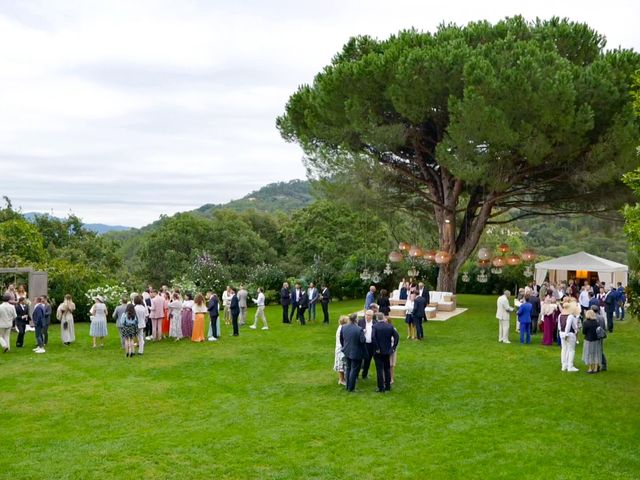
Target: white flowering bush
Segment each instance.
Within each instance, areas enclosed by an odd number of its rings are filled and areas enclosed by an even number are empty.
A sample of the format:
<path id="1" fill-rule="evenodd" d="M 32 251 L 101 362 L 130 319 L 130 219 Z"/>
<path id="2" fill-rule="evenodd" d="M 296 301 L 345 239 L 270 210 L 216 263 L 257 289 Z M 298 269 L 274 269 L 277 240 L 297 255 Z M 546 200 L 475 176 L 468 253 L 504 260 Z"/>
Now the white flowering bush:
<path id="1" fill-rule="evenodd" d="M 179 289 L 182 294 L 183 294 L 188 292 L 194 294 L 200 291 L 199 290 L 195 282 L 183 275 L 181 278 L 171 280 L 171 285 L 173 289 Z"/>
<path id="2" fill-rule="evenodd" d="M 85 293 L 90 305 L 94 303 L 95 297 L 100 296 L 105 300 L 105 304 L 111 307 L 116 306 L 120 304 L 120 299 L 124 297 L 128 298 L 128 292 L 124 285 L 119 285 L 115 284 L 111 285 L 107 284 L 108 285 L 102 285 L 89 290 Z"/>

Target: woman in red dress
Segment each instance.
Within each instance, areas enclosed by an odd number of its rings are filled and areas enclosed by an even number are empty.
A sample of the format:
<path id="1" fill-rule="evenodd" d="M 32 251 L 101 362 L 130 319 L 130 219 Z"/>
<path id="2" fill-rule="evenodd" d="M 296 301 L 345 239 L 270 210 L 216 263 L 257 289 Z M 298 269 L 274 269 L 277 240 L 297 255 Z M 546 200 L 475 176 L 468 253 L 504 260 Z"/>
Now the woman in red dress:
<path id="1" fill-rule="evenodd" d="M 557 320 L 560 313 L 559 307 L 556 302 L 555 296 L 549 294 L 545 299 L 541 311 L 543 322 L 542 328 L 543 336 L 542 345 L 554 345 L 554 333 L 557 327 Z"/>

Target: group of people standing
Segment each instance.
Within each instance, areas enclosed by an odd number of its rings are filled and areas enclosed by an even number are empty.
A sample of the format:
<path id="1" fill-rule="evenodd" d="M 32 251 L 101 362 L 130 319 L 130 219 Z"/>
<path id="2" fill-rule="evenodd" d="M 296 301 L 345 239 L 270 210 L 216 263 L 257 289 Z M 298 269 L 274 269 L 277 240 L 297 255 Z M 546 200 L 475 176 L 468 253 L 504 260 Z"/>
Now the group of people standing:
<path id="1" fill-rule="evenodd" d="M 339 375 L 338 384 L 346 386 L 346 391 L 351 392 L 355 391 L 357 379 L 362 368 L 362 379 L 366 381 L 368 377 L 371 361 L 375 362 L 377 381 L 377 392 L 382 393 L 390 391 L 393 383 L 393 371 L 396 364 L 397 350 L 399 343 L 399 334 L 390 322 L 388 317 L 382 312 L 375 313 L 370 309 L 365 311 L 365 317 L 359 320 L 356 313 L 346 316 L 341 316 L 336 333 L 336 341 L 334 369 Z"/>
<path id="2" fill-rule="evenodd" d="M 172 291 L 164 285 L 159 291 L 150 286 L 145 291 L 122 298 L 112 314 L 121 339 L 121 345 L 129 358 L 135 354 L 144 355 L 145 341 L 159 341 L 165 338 L 172 338 L 176 341 L 189 337 L 193 342 L 217 341 L 220 336 L 219 316 L 222 310 L 225 320 L 234 325 L 232 336 L 239 336 L 239 327 L 245 323 L 247 309 L 248 291 L 242 287 L 237 291 L 229 285 L 223 293 L 223 302 L 221 306 L 216 293 L 207 292 L 206 297 L 200 294 L 194 296 L 190 293 L 181 294 L 177 288 Z M 37 347 L 32 350 L 39 354 L 46 352 L 45 348 L 48 343 L 48 329 L 51 322 L 52 308 L 46 296 L 37 297 L 32 306 L 22 285 L 17 290 L 11 284 L 4 293 L 0 307 L 0 348 L 7 353 L 10 348 L 10 334 L 13 327 L 19 332 L 15 347 L 23 347 L 25 333 L 30 328 L 34 328 Z M 104 347 L 104 341 L 108 334 L 107 320 L 109 313 L 104 297 L 97 295 L 90 309 L 90 333 L 93 348 Z M 61 322 L 61 342 L 67 346 L 75 341 L 74 315 L 76 307 L 70 295 L 65 295 L 64 300 L 57 306 L 56 317 Z M 256 329 L 258 321 L 262 320 L 262 330 L 268 330 L 267 318 L 264 312 L 265 304 L 264 290 L 258 287 L 257 298 L 250 298 L 257 306 L 254 322 L 249 328 Z M 209 317 L 208 335 L 205 335 L 207 313 Z"/>
<path id="3" fill-rule="evenodd" d="M 542 345 L 561 345 L 561 371 L 577 372 L 574 362 L 576 346 L 579 342 L 579 335 L 581 331 L 584 337 L 582 360 L 588 368 L 587 373 L 596 373 L 607 370 L 607 361 L 604 351 L 604 340 L 614 329 L 613 321 L 614 315 L 623 321 L 626 298 L 624 289 L 619 282 L 617 288 L 603 283 L 598 283 L 592 286 L 586 281 L 581 288 L 571 279 L 568 284 L 563 282 L 558 286 L 546 282 L 538 288 L 533 282 L 519 291 L 513 307 L 509 303 L 510 292 L 506 291 L 498 298 L 496 317 L 499 322 L 498 342 L 509 343 L 510 312 L 516 311 L 517 319 L 516 327 L 520 334 L 520 343 L 527 344 L 531 342 L 531 334 L 537 333 L 538 329 L 542 332 Z M 543 298 L 542 305 L 539 298 Z"/>
<path id="4" fill-rule="evenodd" d="M 323 285 L 319 291 L 316 287 L 314 282 L 310 282 L 307 289 L 302 288 L 301 283 L 296 283 L 293 289 L 291 289 L 288 282 L 284 282 L 280 291 L 280 303 L 282 307 L 282 321 L 286 324 L 292 324 L 295 317 L 301 325 L 306 325 L 305 314 L 308 311 L 308 321 L 316 321 L 316 308 L 319 301 L 323 314 L 323 324 L 329 324 L 329 312 L 328 308 L 331 297 L 330 291 L 326 285 Z"/>
<path id="5" fill-rule="evenodd" d="M 0 307 L 0 346 L 6 354 L 10 349 L 10 340 L 11 330 L 17 331 L 16 348 L 23 348 L 25 333 L 30 329 L 35 330 L 36 346 L 33 351 L 38 354 L 46 353 L 45 348 L 49 341 L 49 327 L 51 323 L 52 307 L 47 296 L 40 296 L 36 298 L 33 308 L 23 285 L 19 285 L 17 289 L 12 283 L 7 288 L 2 297 L 2 303 Z M 62 325 L 61 332 L 62 343 L 67 346 L 75 341 L 75 332 L 73 318 L 75 306 L 70 296 L 66 295 L 63 302 L 57 307 L 56 316 Z"/>

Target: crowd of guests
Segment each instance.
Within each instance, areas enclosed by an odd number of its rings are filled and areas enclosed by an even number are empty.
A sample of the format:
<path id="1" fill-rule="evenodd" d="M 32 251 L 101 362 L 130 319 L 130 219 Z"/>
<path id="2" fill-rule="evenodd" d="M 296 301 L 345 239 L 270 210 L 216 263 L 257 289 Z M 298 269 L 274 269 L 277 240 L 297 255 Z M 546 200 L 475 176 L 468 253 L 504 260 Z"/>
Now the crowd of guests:
<path id="1" fill-rule="evenodd" d="M 547 282 L 538 287 L 533 281 L 526 287 L 519 290 L 513 306 L 508 302 L 511 292 L 506 291 L 498 298 L 496 317 L 499 322 L 498 342 L 509 343 L 510 313 L 516 311 L 516 330 L 520 335 L 520 344 L 531 344 L 531 335 L 542 331 L 541 343 L 546 346 L 557 345 L 561 346 L 561 371 L 578 372 L 574 364 L 576 345 L 580 343 L 579 337 L 581 332 L 584 340 L 582 359 L 587 367 L 587 373 L 596 373 L 607 370 L 607 361 L 604 351 L 604 340 L 614 329 L 614 318 L 624 321 L 626 297 L 625 290 L 620 282 L 615 286 L 597 282 L 592 285 L 586 280 L 581 287 L 572 279 L 557 285 Z"/>
<path id="2" fill-rule="evenodd" d="M 245 288 L 241 286 L 238 290 L 229 286 L 224 291 L 221 303 L 215 293 L 207 292 L 206 296 L 201 294 L 181 293 L 178 289 L 170 290 L 166 285 L 157 291 L 151 286 L 141 293 L 133 293 L 128 297 L 123 297 L 111 315 L 116 324 L 122 347 L 128 357 L 144 354 L 145 342 L 170 338 L 176 341 L 187 338 L 194 342 L 217 341 L 220 336 L 220 314 L 226 323 L 233 326 L 232 336 L 239 336 L 239 326 L 246 324 L 248 304 L 249 299 L 257 306 L 254 322 L 248 328 L 257 329 L 260 320 L 264 331 L 269 329 L 265 312 L 265 297 L 263 288 L 258 288 L 256 298 L 251 298 Z M 51 323 L 52 308 L 47 296 L 38 296 L 32 306 L 22 285 L 16 289 L 10 284 L 4 293 L 0 307 L 0 346 L 6 354 L 10 348 L 10 337 L 12 329 L 17 330 L 16 348 L 24 347 L 25 332 L 31 329 L 35 332 L 36 347 L 32 350 L 39 354 L 45 353 L 49 339 L 48 330 Z M 98 295 L 90 309 L 90 324 L 89 331 L 93 348 L 104 347 L 104 341 L 108 334 L 107 320 L 110 313 L 103 297 Z M 76 307 L 70 295 L 66 295 L 56 309 L 56 317 L 61 323 L 61 341 L 66 347 L 75 341 L 74 315 Z M 208 323 L 208 332 L 204 334 Z"/>

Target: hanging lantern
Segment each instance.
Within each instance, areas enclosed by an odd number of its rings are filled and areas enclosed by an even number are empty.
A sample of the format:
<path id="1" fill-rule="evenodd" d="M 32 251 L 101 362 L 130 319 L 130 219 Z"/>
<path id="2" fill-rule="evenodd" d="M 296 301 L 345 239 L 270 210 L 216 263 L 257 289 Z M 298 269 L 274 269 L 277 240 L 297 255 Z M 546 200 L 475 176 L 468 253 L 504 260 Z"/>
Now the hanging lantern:
<path id="1" fill-rule="evenodd" d="M 506 260 L 504 256 L 497 256 L 493 258 L 492 261 L 493 266 L 497 268 L 501 268 L 505 266 L 506 264 Z"/>
<path id="2" fill-rule="evenodd" d="M 424 253 L 424 258 L 429 261 L 431 262 L 435 261 L 436 253 L 438 253 L 434 250 L 429 250 Z"/>
<path id="3" fill-rule="evenodd" d="M 531 249 L 525 249 L 522 253 L 522 257 L 523 261 L 528 262 L 532 262 L 536 257 L 536 253 Z"/>
<path id="4" fill-rule="evenodd" d="M 486 273 L 484 269 L 483 268 L 477 276 L 476 277 L 476 281 L 477 279 L 478 283 L 487 283 L 488 279 L 488 275 Z"/>
<path id="5" fill-rule="evenodd" d="M 489 260 L 491 257 L 491 253 L 489 249 L 484 247 L 479 249 L 477 255 L 479 260 Z"/>
<path id="6" fill-rule="evenodd" d="M 399 247 L 400 250 L 402 251 L 406 251 L 410 249 L 411 247 L 409 243 L 405 242 L 400 242 Z"/>
<path id="7" fill-rule="evenodd" d="M 524 273 L 523 271 L 525 277 L 529 278 L 533 277 L 533 272 L 530 266 L 528 266 L 524 269 Z"/>
<path id="8" fill-rule="evenodd" d="M 490 260 L 486 259 L 482 259 L 477 261 L 478 265 L 481 269 L 484 269 L 490 266 L 491 263 Z"/>
<path id="9" fill-rule="evenodd" d="M 383 271 L 384 274 L 388 276 L 392 274 L 393 272 L 393 270 L 390 264 L 391 263 L 387 263 L 384 270 Z M 398 253 L 397 251 L 396 253 Z"/>
<path id="10" fill-rule="evenodd" d="M 502 268 L 499 268 L 495 267 L 491 269 L 491 273 L 495 275 L 501 275 L 503 271 Z"/>
<path id="11" fill-rule="evenodd" d="M 366 281 L 370 279 L 371 277 L 371 275 L 368 269 L 366 268 L 365 268 L 360 275 L 360 278 L 364 281 Z"/>
<path id="12" fill-rule="evenodd" d="M 374 272 L 371 276 L 371 281 L 374 283 L 379 283 L 380 281 L 380 275 L 376 272 Z"/>
<path id="13" fill-rule="evenodd" d="M 417 277 L 418 273 L 419 273 L 416 268 L 412 266 L 407 272 L 407 275 L 410 277 Z"/>
<path id="14" fill-rule="evenodd" d="M 423 255 L 423 253 L 422 249 L 418 246 L 414 245 L 409 249 L 409 256 L 414 257 L 419 257 Z"/>
<path id="15" fill-rule="evenodd" d="M 395 251 L 391 251 L 393 252 L 390 252 L 388 257 L 389 261 L 394 262 L 399 262 L 403 260 L 403 256 L 401 252 Z"/>
<path id="16" fill-rule="evenodd" d="M 450 254 L 448 252 L 444 251 L 438 251 L 435 256 L 435 262 L 440 265 L 441 264 L 446 264 L 450 262 L 451 258 Z"/>
<path id="17" fill-rule="evenodd" d="M 503 254 L 506 254 L 510 249 L 509 245 L 505 244 L 507 243 L 503 243 L 498 246 L 498 250 Z"/>
<path id="18" fill-rule="evenodd" d="M 466 272 L 465 271 L 462 275 L 461 280 L 462 282 L 467 283 L 470 281 L 470 277 L 468 273 Z"/>
<path id="19" fill-rule="evenodd" d="M 519 265 L 522 261 L 521 257 L 520 256 L 516 254 L 512 254 L 507 257 L 507 264 L 511 266 L 515 266 Z"/>

